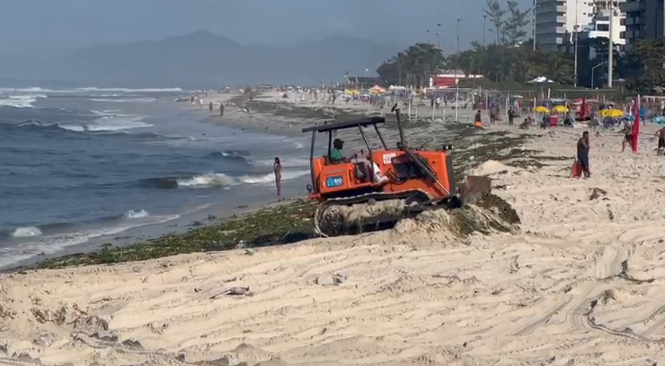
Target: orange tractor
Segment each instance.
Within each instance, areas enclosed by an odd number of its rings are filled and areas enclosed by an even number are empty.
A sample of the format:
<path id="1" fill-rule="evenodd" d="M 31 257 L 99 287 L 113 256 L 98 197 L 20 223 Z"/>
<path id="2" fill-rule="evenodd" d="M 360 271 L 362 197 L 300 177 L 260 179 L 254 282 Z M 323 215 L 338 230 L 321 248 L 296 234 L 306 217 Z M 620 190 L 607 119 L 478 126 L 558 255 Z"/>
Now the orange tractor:
<path id="1" fill-rule="evenodd" d="M 490 191 L 490 180 L 485 177 L 468 177 L 462 192 L 458 192 L 453 174 L 453 166 L 450 147 L 444 147 L 441 151 L 415 150 L 410 148 L 405 140 L 398 109 L 394 106 L 392 111 L 396 111 L 400 140 L 395 149 L 388 148 L 378 126 L 386 121 L 383 117 L 374 117 L 314 126 L 302 129 L 303 133 L 312 132 L 310 160 L 312 183 L 307 186 L 311 199 L 321 202 L 314 215 L 315 232 L 322 236 L 334 236 L 393 227 L 401 218 L 412 217 L 426 210 L 446 208 L 451 209 L 460 207 L 467 197 L 476 197 Z M 331 155 L 334 131 L 357 128 L 368 150 L 367 154 L 357 155 L 353 158 L 334 162 Z M 359 206 L 380 206 L 381 201 L 391 201 L 397 204 L 388 209 L 361 210 L 367 215 L 356 215 L 353 220 L 340 213 L 342 208 L 346 210 Z M 328 133 L 328 155 L 315 157 L 315 142 L 317 133 Z M 368 142 L 367 128 L 372 126 L 382 145 L 382 149 L 374 150 Z"/>

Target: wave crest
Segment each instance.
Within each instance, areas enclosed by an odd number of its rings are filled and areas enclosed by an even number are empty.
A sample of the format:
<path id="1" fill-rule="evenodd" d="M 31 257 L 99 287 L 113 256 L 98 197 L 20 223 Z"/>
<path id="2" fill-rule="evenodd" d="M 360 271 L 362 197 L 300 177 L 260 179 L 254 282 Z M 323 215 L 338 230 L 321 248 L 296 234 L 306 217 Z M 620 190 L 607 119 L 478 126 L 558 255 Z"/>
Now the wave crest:
<path id="1" fill-rule="evenodd" d="M 17 238 L 34 237 L 43 235 L 42 234 L 42 232 L 38 227 L 34 226 L 31 226 L 27 227 L 20 227 L 15 229 L 11 234 L 12 237 Z"/>
<path id="2" fill-rule="evenodd" d="M 123 214 L 124 217 L 128 219 L 133 219 L 149 217 L 150 216 L 148 212 L 145 210 L 142 209 L 138 210 L 129 210 Z"/>

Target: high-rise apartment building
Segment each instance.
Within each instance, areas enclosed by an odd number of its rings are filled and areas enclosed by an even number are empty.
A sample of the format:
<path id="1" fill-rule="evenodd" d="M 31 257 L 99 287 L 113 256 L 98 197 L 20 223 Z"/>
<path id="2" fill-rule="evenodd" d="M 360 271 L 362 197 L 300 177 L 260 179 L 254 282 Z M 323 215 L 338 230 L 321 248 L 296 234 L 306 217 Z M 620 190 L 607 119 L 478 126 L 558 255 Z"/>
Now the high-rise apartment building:
<path id="1" fill-rule="evenodd" d="M 581 28 L 588 24 L 593 15 L 593 9 L 592 0 L 536 0 L 534 12 L 535 12 L 535 36 L 537 47 L 543 51 L 552 51 L 557 50 L 559 45 L 566 43 L 566 38 L 568 33 L 574 33 L 576 24 Z"/>
<path id="2" fill-rule="evenodd" d="M 552 51 L 557 50 L 560 45 L 565 44 L 572 40 L 566 38 L 576 33 L 581 32 L 591 25 L 595 16 L 598 17 L 600 12 L 607 12 L 611 6 L 617 8 L 623 0 L 613 0 L 612 2 L 607 0 L 536 0 L 535 7 L 535 34 L 537 46 L 540 50 L 547 51 Z M 613 29 L 613 40 L 620 39 L 620 34 L 618 29 Z M 615 12 L 619 17 L 623 14 Z"/>
<path id="3" fill-rule="evenodd" d="M 635 41 L 641 39 L 651 39 L 664 38 L 664 0 L 626 0 L 621 6 L 622 11 L 627 14 L 625 19 L 626 30 L 624 35 L 627 45 L 627 49 L 630 49 Z"/>

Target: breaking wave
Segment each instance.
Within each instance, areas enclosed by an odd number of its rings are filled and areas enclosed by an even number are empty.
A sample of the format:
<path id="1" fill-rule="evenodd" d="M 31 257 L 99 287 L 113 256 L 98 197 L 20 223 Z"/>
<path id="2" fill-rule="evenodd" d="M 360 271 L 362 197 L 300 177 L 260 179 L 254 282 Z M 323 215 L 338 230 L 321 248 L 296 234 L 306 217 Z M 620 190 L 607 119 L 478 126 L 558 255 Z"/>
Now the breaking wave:
<path id="1" fill-rule="evenodd" d="M 32 108 L 33 107 L 32 103 L 36 102 L 40 98 L 42 99 L 49 98 L 45 95 L 40 95 L 12 95 L 4 96 L 0 95 L 0 107 L 28 108 Z"/>
<path id="2" fill-rule="evenodd" d="M 18 238 L 29 237 L 33 237 L 42 235 L 42 232 L 38 227 L 34 226 L 31 226 L 27 227 L 20 227 L 15 229 L 11 234 L 12 237 Z"/>
<path id="3" fill-rule="evenodd" d="M 141 97 L 138 97 L 134 98 L 121 98 L 117 99 L 101 98 L 94 98 L 90 99 L 91 101 L 100 102 L 123 103 L 150 103 L 155 102 L 158 100 L 155 98 Z"/>
<path id="4" fill-rule="evenodd" d="M 149 93 L 172 92 L 181 92 L 184 91 L 180 88 L 174 87 L 176 88 L 140 88 L 136 89 L 128 88 L 109 88 L 87 87 L 74 89 L 78 91 L 97 92 L 108 92 L 131 93 Z"/>
<path id="5" fill-rule="evenodd" d="M 55 223 L 32 226 L 19 227 L 4 232 L 5 236 L 16 238 L 21 238 L 38 237 L 44 235 L 48 235 L 68 232 L 82 225 L 110 223 L 117 222 L 122 222 L 139 219 L 144 219 L 150 217 L 150 215 L 148 211 L 141 209 L 136 210 L 129 210 L 120 215 L 104 217 L 101 217 L 95 220 L 75 223 Z"/>
<path id="6" fill-rule="evenodd" d="M 90 122 L 82 124 L 58 123 L 44 123 L 37 121 L 28 121 L 18 124 L 19 127 L 25 127 L 29 126 L 36 127 L 59 128 L 65 130 L 76 132 L 111 132 L 139 128 L 153 127 L 153 125 L 143 121 L 144 116 L 132 115 L 114 114 L 112 115 L 103 115 Z"/>
<path id="7" fill-rule="evenodd" d="M 188 178 L 169 177 L 144 179 L 139 181 L 139 185 L 146 188 L 169 189 L 186 188 L 201 188 L 218 187 L 227 188 L 233 186 L 245 184 L 264 184 L 274 182 L 274 174 L 270 173 L 261 175 L 248 175 L 237 177 L 230 176 L 223 173 L 208 172 L 208 173 L 194 175 Z M 282 173 L 283 181 L 297 178 L 309 174 L 309 170 L 287 170 Z"/>

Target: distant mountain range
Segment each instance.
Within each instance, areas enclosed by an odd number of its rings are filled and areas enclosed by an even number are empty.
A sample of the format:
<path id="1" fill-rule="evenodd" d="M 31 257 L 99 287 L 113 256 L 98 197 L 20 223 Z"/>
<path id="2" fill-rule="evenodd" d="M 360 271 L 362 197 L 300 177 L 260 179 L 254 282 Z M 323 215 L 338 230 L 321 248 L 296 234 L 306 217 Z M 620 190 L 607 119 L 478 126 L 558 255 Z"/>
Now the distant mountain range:
<path id="1" fill-rule="evenodd" d="M 39 76 L 59 79 L 100 84 L 169 86 L 202 84 L 208 86 L 237 85 L 264 83 L 288 83 L 317 84 L 321 81 L 341 79 L 346 71 L 353 75 L 364 75 L 366 68 L 371 75 L 381 63 L 404 47 L 388 45 L 351 37 L 335 36 L 319 41 L 291 47 L 275 47 L 259 45 L 241 45 L 227 38 L 204 31 L 198 31 L 187 35 L 171 37 L 157 41 L 143 41 L 121 44 L 103 44 L 76 51 L 66 56 L 64 60 L 39 68 L 48 75 Z"/>

